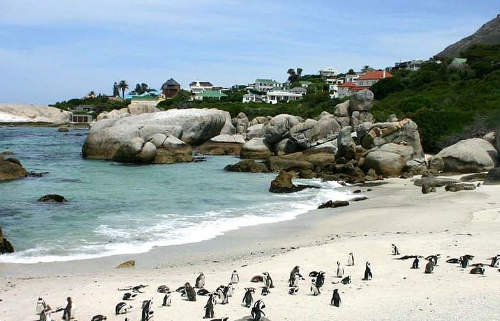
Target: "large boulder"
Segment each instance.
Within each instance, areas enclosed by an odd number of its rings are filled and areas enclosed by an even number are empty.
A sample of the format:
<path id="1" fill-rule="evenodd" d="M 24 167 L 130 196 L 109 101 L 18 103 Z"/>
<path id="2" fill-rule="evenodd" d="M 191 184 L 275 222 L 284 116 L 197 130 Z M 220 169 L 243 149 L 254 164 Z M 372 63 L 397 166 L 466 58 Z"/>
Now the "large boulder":
<path id="1" fill-rule="evenodd" d="M 489 170 L 484 180 L 484 185 L 500 185 L 500 167 L 499 167 Z"/>
<path id="2" fill-rule="evenodd" d="M 351 101 L 347 100 L 342 103 L 336 105 L 334 109 L 334 116 L 339 117 L 349 117 L 349 108 L 350 102 Z"/>
<path id="3" fill-rule="evenodd" d="M 155 113 L 161 111 L 160 109 L 154 106 L 142 104 L 130 104 L 128 107 L 128 113 L 132 115 L 137 115 L 147 113 Z"/>
<path id="4" fill-rule="evenodd" d="M 290 129 L 290 137 L 301 149 L 306 149 L 310 147 L 312 142 L 314 142 L 317 140 L 320 133 L 320 129 L 318 125 L 318 121 L 311 119 L 307 119 L 305 122 L 299 123 L 294 126 Z"/>
<path id="5" fill-rule="evenodd" d="M 0 153 L 0 181 L 11 180 L 27 177 L 28 173 L 21 164 L 19 160 L 14 158 L 6 158 Z"/>
<path id="6" fill-rule="evenodd" d="M 264 138 L 253 138 L 242 146 L 240 154 L 240 158 L 245 159 L 266 159 L 272 155 L 271 148 L 267 143 Z"/>
<path id="7" fill-rule="evenodd" d="M 261 173 L 265 173 L 269 172 L 269 170 L 265 164 L 251 159 L 244 159 L 246 160 L 242 160 L 236 164 L 232 165 L 227 165 L 225 168 L 226 171 L 233 172 L 240 172 Z"/>
<path id="8" fill-rule="evenodd" d="M 99 114 L 96 118 L 96 122 L 97 121 L 105 119 L 117 119 L 130 116 L 130 113 L 129 113 L 127 108 L 123 108 L 121 109 L 115 109 L 108 112 L 109 111 L 104 111 Z"/>
<path id="9" fill-rule="evenodd" d="M 257 125 L 253 125 L 247 128 L 246 139 L 249 140 L 256 138 L 264 137 L 264 124 L 255 124 Z"/>
<path id="10" fill-rule="evenodd" d="M 238 134 L 245 134 L 249 125 L 249 120 L 245 113 L 241 112 L 237 115 L 235 122 L 236 124 L 235 126 L 237 135 Z"/>
<path id="11" fill-rule="evenodd" d="M 354 159 L 356 149 L 356 145 L 352 136 L 352 127 L 349 126 L 342 128 L 337 138 L 337 145 L 338 149 L 337 156 L 338 158 L 343 157 L 347 160 Z"/>
<path id="12" fill-rule="evenodd" d="M 473 138 L 460 141 L 457 143 L 444 149 L 432 158 L 430 162 L 430 170 L 454 173 L 473 173 L 487 171 L 497 166 L 498 166 L 498 153 L 494 146 L 486 140 L 479 138 Z"/>
<path id="13" fill-rule="evenodd" d="M 373 169 L 378 174 L 382 175 L 385 177 L 399 177 L 406 165 L 413 159 L 413 148 L 410 146 L 401 145 L 390 143 L 372 149 L 365 154 L 365 158 L 362 167 L 366 171 Z"/>
<path id="14" fill-rule="evenodd" d="M 14 249 L 12 245 L 4 236 L 0 225 L 0 254 L 11 253 L 15 252 L 14 251 Z"/>
<path id="15" fill-rule="evenodd" d="M 369 112 L 372 108 L 373 106 L 374 96 L 373 92 L 367 89 L 356 92 L 350 99 L 349 108 L 351 113 L 355 111 Z"/>
<path id="16" fill-rule="evenodd" d="M 369 112 L 358 111 L 354 111 L 351 115 L 351 126 L 354 128 L 360 124 L 365 123 L 371 123 L 375 122 L 375 119 L 373 115 Z"/>
<path id="17" fill-rule="evenodd" d="M 91 129 L 82 148 L 83 157 L 97 159 L 112 159 L 125 162 L 147 162 L 152 161 L 156 158 L 151 156 L 155 146 L 157 153 L 158 149 L 154 143 L 148 144 L 150 140 L 157 134 L 176 137 L 188 145 L 197 146 L 218 135 L 227 123 L 229 113 L 215 109 L 185 109 L 181 110 L 174 109 L 166 111 L 142 114 L 115 119 L 104 119 L 96 122 Z"/>
<path id="18" fill-rule="evenodd" d="M 0 104 L 0 123 L 51 123 L 56 124 L 69 123 L 71 120 L 71 112 L 66 111 L 53 107 L 39 105 L 23 104 Z"/>
<path id="19" fill-rule="evenodd" d="M 285 138 L 288 138 L 289 132 L 291 128 L 299 123 L 299 119 L 295 116 L 290 115 L 286 114 L 281 114 L 274 117 L 265 125 L 264 130 L 264 135 L 265 139 L 268 143 L 273 144 L 278 142 Z"/>
<path id="20" fill-rule="evenodd" d="M 158 145 L 158 141 L 152 138 L 152 139 L 149 143 L 153 144 L 156 148 L 156 152 L 154 157 L 151 163 L 160 164 L 168 164 L 186 162 L 192 162 L 194 159 L 192 155 L 193 151 L 192 147 L 176 137 L 172 135 L 168 135 L 162 142 L 161 140 L 161 145 Z"/>
<path id="21" fill-rule="evenodd" d="M 210 140 L 204 143 L 197 148 L 198 153 L 202 154 L 211 155 L 239 155 L 242 147 L 245 143 L 243 136 L 238 134 L 234 135 L 219 135 L 210 139 Z"/>
<path id="22" fill-rule="evenodd" d="M 289 138 L 285 138 L 279 142 L 274 145 L 274 154 L 277 155 L 284 155 L 288 154 L 293 153 L 299 150 L 299 145 L 293 140 Z"/>
<path id="23" fill-rule="evenodd" d="M 305 160 L 303 153 L 299 152 L 282 156 L 272 156 L 267 159 L 267 166 L 271 171 L 275 172 L 283 170 L 291 170 L 289 169 L 298 170 L 302 170 L 306 169 L 311 170 L 315 167 L 311 162 Z"/>
<path id="24" fill-rule="evenodd" d="M 318 120 L 317 125 L 319 128 L 318 140 L 322 140 L 332 138 L 336 136 L 340 132 L 341 128 L 342 128 L 340 124 L 337 120 L 336 117 L 328 113 L 322 113 L 321 117 Z"/>
<path id="25" fill-rule="evenodd" d="M 293 172 L 289 172 L 282 170 L 279 174 L 271 183 L 269 191 L 273 193 L 290 193 L 297 192 L 304 189 L 313 187 L 306 185 L 296 185 L 292 183 L 292 179 L 297 175 Z"/>

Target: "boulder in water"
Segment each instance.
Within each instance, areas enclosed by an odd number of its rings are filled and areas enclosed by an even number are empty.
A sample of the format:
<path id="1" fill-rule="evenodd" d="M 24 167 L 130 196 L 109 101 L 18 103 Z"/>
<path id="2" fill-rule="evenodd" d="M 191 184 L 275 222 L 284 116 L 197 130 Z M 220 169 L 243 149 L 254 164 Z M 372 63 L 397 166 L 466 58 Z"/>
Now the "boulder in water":
<path id="1" fill-rule="evenodd" d="M 57 194 L 56 194 L 47 194 L 38 199 L 38 202 L 47 203 L 64 203 L 68 201 L 62 196 Z"/>

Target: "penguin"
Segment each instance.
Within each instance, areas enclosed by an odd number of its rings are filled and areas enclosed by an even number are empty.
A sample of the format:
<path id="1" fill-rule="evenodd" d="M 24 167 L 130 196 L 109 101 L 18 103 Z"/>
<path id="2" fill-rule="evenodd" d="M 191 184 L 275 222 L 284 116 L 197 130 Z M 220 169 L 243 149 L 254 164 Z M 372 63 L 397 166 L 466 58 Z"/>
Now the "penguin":
<path id="1" fill-rule="evenodd" d="M 311 288 L 310 289 L 313 296 L 317 296 L 317 295 L 321 294 L 320 290 L 321 289 L 316 286 L 316 281 L 317 280 L 313 279 L 312 280 Z"/>
<path id="2" fill-rule="evenodd" d="M 232 273 L 231 278 L 231 283 L 236 284 L 239 282 L 239 276 L 237 271 L 235 269 Z"/>
<path id="3" fill-rule="evenodd" d="M 129 311 L 128 310 L 132 308 L 132 306 L 124 302 L 119 302 L 115 307 L 115 314 L 117 315 L 121 314 L 125 314 Z"/>
<path id="4" fill-rule="evenodd" d="M 122 298 L 122 300 L 131 300 L 137 296 L 137 294 L 133 294 L 128 292 L 126 294 L 125 292 Z"/>
<path id="5" fill-rule="evenodd" d="M 227 317 L 222 318 L 213 319 L 210 321 L 227 321 L 230 319 Z"/>
<path id="6" fill-rule="evenodd" d="M 291 287 L 288 292 L 291 295 L 297 295 L 298 293 L 299 288 L 297 287 Z"/>
<path id="7" fill-rule="evenodd" d="M 304 280 L 304 278 L 298 273 L 296 273 L 293 278 L 291 282 L 289 284 L 290 287 L 297 287 L 298 285 L 298 283 L 300 279 Z"/>
<path id="8" fill-rule="evenodd" d="M 204 288 L 205 282 L 205 275 L 202 273 L 200 273 L 200 274 L 197 278 L 195 282 L 195 288 Z"/>
<path id="9" fill-rule="evenodd" d="M 295 266 L 290 273 L 289 280 L 289 285 L 290 287 L 294 286 L 292 285 L 294 281 L 296 274 L 299 274 L 300 276 L 300 268 L 299 266 Z"/>
<path id="10" fill-rule="evenodd" d="M 259 275 L 252 277 L 250 281 L 251 282 L 255 283 L 259 282 L 263 282 L 264 281 L 264 277 L 260 275 Z"/>
<path id="11" fill-rule="evenodd" d="M 399 250 L 395 244 L 392 244 L 392 254 L 395 255 L 400 255 Z"/>
<path id="12" fill-rule="evenodd" d="M 234 287 L 232 283 L 229 283 L 227 287 L 228 288 L 227 295 L 228 297 L 232 297 L 234 293 Z"/>
<path id="13" fill-rule="evenodd" d="M 37 301 L 35 310 L 37 315 L 43 314 L 41 313 L 44 312 L 47 307 L 45 302 L 40 296 Z"/>
<path id="14" fill-rule="evenodd" d="M 338 278 L 342 278 L 344 274 L 344 269 L 341 264 L 340 261 L 337 261 L 337 272 L 336 274 Z"/>
<path id="15" fill-rule="evenodd" d="M 165 295 L 163 299 L 162 306 L 165 307 L 171 306 L 171 293 L 169 290 Z"/>
<path id="16" fill-rule="evenodd" d="M 211 293 L 206 289 L 202 288 L 204 289 L 201 289 L 197 291 L 197 295 L 204 296 L 208 295 L 209 294 Z"/>
<path id="17" fill-rule="evenodd" d="M 309 277 L 316 278 L 319 274 L 321 272 L 316 271 L 312 271 L 309 273 Z"/>
<path id="18" fill-rule="evenodd" d="M 412 267 L 410 268 L 415 269 L 419 269 L 419 258 L 417 257 L 415 257 L 414 262 L 413 260 Z"/>
<path id="19" fill-rule="evenodd" d="M 265 305 L 263 301 L 261 300 L 257 300 L 259 301 L 256 301 L 251 311 L 252 320 L 255 321 L 260 321 L 260 320 L 263 314 L 265 317 L 265 313 L 262 311 L 265 307 Z"/>
<path id="20" fill-rule="evenodd" d="M 479 265 L 470 270 L 470 274 L 479 274 L 484 275 L 485 271 L 485 269 L 484 269 L 482 264 L 477 264 Z"/>
<path id="21" fill-rule="evenodd" d="M 91 321 L 102 321 L 107 320 L 107 317 L 103 315 L 96 315 L 92 317 Z"/>
<path id="22" fill-rule="evenodd" d="M 351 282 L 351 276 L 346 276 L 348 277 L 343 278 L 341 281 L 342 284 L 347 285 L 345 284 L 350 284 Z"/>
<path id="23" fill-rule="evenodd" d="M 227 286 L 223 286 L 222 290 L 223 296 L 222 304 L 226 304 L 230 303 L 228 301 L 229 295 L 228 297 L 229 287 Z"/>
<path id="24" fill-rule="evenodd" d="M 490 267 L 494 267 L 498 268 L 500 265 L 500 255 L 497 255 L 491 258 L 491 260 Z"/>
<path id="25" fill-rule="evenodd" d="M 434 261 L 431 257 L 431 259 L 429 259 L 427 265 L 426 263 L 425 272 L 427 274 L 433 273 L 434 267 Z"/>
<path id="26" fill-rule="evenodd" d="M 192 286 L 191 286 L 189 282 L 188 281 L 185 285 L 185 289 L 188 301 L 196 301 L 196 292 Z"/>
<path id="27" fill-rule="evenodd" d="M 341 303 L 341 299 L 339 293 L 338 294 L 338 289 L 334 289 L 331 301 L 331 305 L 335 306 L 336 307 L 340 307 Z"/>
<path id="28" fill-rule="evenodd" d="M 269 273 L 267 272 L 265 272 L 263 273 L 264 277 L 265 286 L 269 288 L 274 288 L 273 280 L 272 279 Z"/>
<path id="29" fill-rule="evenodd" d="M 460 259 L 455 258 L 451 258 L 451 259 L 446 260 L 446 263 L 453 263 L 453 264 L 457 263 L 461 263 Z"/>
<path id="30" fill-rule="evenodd" d="M 166 293 L 170 291 L 169 287 L 165 285 L 160 285 L 159 287 L 158 285 L 157 292 L 160 293 Z"/>
<path id="31" fill-rule="evenodd" d="M 321 271 L 317 274 L 316 280 L 316 284 L 315 282 L 316 287 L 320 288 L 324 285 L 325 277 L 325 272 Z"/>
<path id="32" fill-rule="evenodd" d="M 438 264 L 438 260 L 441 255 L 442 254 L 437 254 L 435 255 L 431 255 L 427 257 L 426 256 L 426 260 L 433 260 L 434 267 L 435 266 L 439 265 Z"/>
<path id="33" fill-rule="evenodd" d="M 462 268 L 467 268 L 469 264 L 469 257 L 467 256 L 461 256 L 460 259 L 460 263 Z"/>
<path id="34" fill-rule="evenodd" d="M 152 311 L 153 301 L 151 300 L 144 300 L 142 304 L 141 319 L 141 321 L 148 321 L 153 317 L 153 313 L 155 312 Z"/>
<path id="35" fill-rule="evenodd" d="M 204 318 L 213 318 L 214 316 L 214 305 L 216 304 L 214 296 L 216 294 L 212 293 L 209 297 L 205 306 L 205 314 Z"/>
<path id="36" fill-rule="evenodd" d="M 351 253 L 353 252 L 349 253 L 348 262 L 348 266 L 354 266 L 355 263 L 353 253 Z"/>
<path id="37" fill-rule="evenodd" d="M 245 304 L 245 307 L 250 308 L 253 302 L 252 292 L 253 293 L 255 293 L 255 289 L 253 288 L 245 288 L 245 293 L 243 298 L 242 303 Z"/>
<path id="38" fill-rule="evenodd" d="M 269 288 L 268 287 L 264 287 L 263 289 L 262 287 L 261 295 L 264 296 L 268 296 L 266 295 L 270 294 Z"/>
<path id="39" fill-rule="evenodd" d="M 52 317 L 51 316 L 51 312 L 48 308 L 40 313 L 40 316 L 39 321 L 53 321 Z"/>
<path id="40" fill-rule="evenodd" d="M 370 261 L 369 263 L 367 260 L 364 274 L 364 276 L 363 280 L 371 280 L 372 278 L 372 274 Z"/>

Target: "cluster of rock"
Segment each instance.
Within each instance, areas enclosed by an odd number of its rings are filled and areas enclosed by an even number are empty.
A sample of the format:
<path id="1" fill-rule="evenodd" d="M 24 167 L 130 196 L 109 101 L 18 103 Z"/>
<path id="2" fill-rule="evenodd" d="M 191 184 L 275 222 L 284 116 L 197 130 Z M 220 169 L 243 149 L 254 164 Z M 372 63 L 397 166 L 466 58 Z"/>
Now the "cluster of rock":
<path id="1" fill-rule="evenodd" d="M 37 105 L 19 104 L 0 104 L 0 123 L 46 123 L 57 124 L 70 123 L 72 113 L 53 107 Z"/>
<path id="2" fill-rule="evenodd" d="M 5 157 L 3 153 L 0 153 L 0 181 L 4 181 L 17 179 L 22 178 L 28 176 L 28 173 L 17 158 Z"/>

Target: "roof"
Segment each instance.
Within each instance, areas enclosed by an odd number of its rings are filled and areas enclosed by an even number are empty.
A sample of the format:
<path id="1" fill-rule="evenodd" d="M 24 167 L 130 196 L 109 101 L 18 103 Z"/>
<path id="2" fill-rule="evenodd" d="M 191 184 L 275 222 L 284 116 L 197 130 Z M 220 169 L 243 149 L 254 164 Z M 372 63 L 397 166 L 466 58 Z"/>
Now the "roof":
<path id="1" fill-rule="evenodd" d="M 150 91 L 152 92 L 148 92 L 138 95 L 131 95 L 131 99 L 134 100 L 156 100 L 160 94 L 159 92 L 155 91 Z"/>
<path id="2" fill-rule="evenodd" d="M 347 83 L 339 84 L 338 87 L 358 87 L 356 86 L 358 85 L 353 82 L 345 82 Z"/>
<path id="3" fill-rule="evenodd" d="M 300 81 L 298 82 L 302 85 L 307 85 L 308 86 L 312 84 L 312 82 L 310 81 Z"/>
<path id="4" fill-rule="evenodd" d="M 467 58 L 454 58 L 452 62 L 452 64 L 463 64 L 467 62 Z"/>
<path id="5" fill-rule="evenodd" d="M 272 79 L 256 79 L 255 83 L 266 83 L 273 84 L 278 83 L 278 82 Z"/>
<path id="6" fill-rule="evenodd" d="M 201 93 L 197 93 L 196 96 L 198 96 L 206 98 L 218 98 L 227 97 L 227 95 L 219 91 L 205 91 Z"/>
<path id="7" fill-rule="evenodd" d="M 373 71 L 369 71 L 364 74 L 359 76 L 358 80 L 379 80 L 384 78 L 393 77 L 393 75 L 386 71 L 380 70 L 375 70 Z"/>
<path id="8" fill-rule="evenodd" d="M 206 87 L 213 87 L 213 84 L 209 82 L 203 81 L 194 81 L 192 82 L 191 82 L 189 86 L 192 87 L 197 85 L 198 82 L 199 84 L 199 86 Z"/>
<path id="9" fill-rule="evenodd" d="M 172 78 L 171 78 L 165 82 L 162 86 L 162 88 L 166 86 L 180 86 L 180 84 Z"/>
<path id="10" fill-rule="evenodd" d="M 336 74 L 336 71 L 334 67 L 326 67 L 322 69 L 321 68 L 320 72 L 335 72 Z"/>

